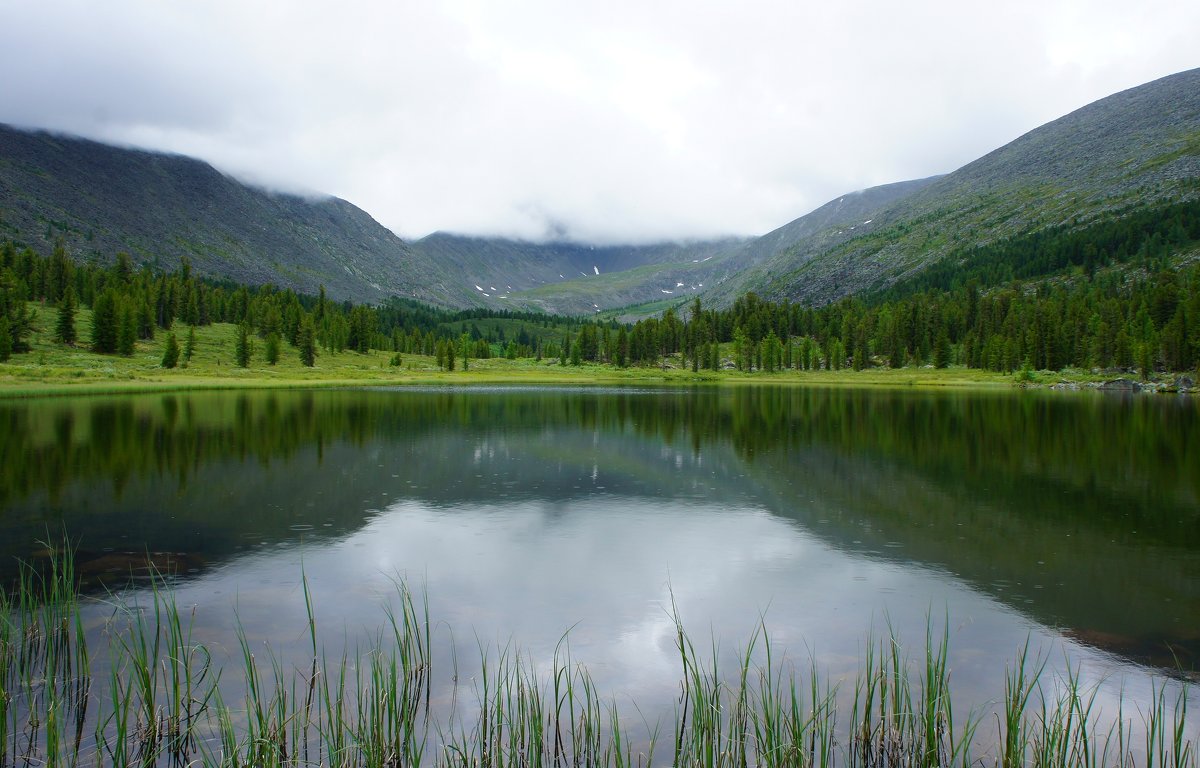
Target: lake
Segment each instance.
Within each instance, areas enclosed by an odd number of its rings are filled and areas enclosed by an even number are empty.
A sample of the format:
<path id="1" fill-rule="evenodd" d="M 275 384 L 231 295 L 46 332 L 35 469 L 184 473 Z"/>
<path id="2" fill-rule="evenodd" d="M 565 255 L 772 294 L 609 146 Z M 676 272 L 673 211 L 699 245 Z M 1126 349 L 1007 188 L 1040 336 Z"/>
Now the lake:
<path id="1" fill-rule="evenodd" d="M 1045 680 L 1074 676 L 1110 718 L 1122 699 L 1131 711 L 1194 677 L 1200 655 L 1200 403 L 1196 398 L 1032 392 L 932 392 L 755 387 L 678 390 L 507 388 L 217 392 L 0 401 L 0 577 L 11 584 L 21 562 L 45 563 L 48 543 L 69 540 L 82 587 L 85 630 L 99 644 L 111 630 L 115 606 L 152 602 L 147 558 L 194 625 L 194 638 L 221 664 L 240 664 L 239 625 L 247 648 L 275 657 L 282 669 L 303 669 L 312 658 L 304 584 L 307 580 L 319 645 L 333 657 L 377 644 L 403 584 L 431 616 L 429 698 L 433 707 L 465 719 L 479 706 L 480 659 L 520 658 L 534 670 L 552 670 L 556 653 L 586 667 L 591 685 L 644 734 L 643 722 L 670 722 L 680 704 L 679 622 L 705 658 L 719 645 L 719 672 L 737 676 L 740 652 L 761 631 L 777 664 L 785 656 L 805 675 L 813 668 L 840 702 L 851 699 L 867 647 L 894 635 L 914 660 L 924 657 L 927 630 L 946 635 L 956 719 L 997 708 L 1009 669 L 1024 646 L 1047 667 Z M 996 741 L 996 721 L 983 718 L 979 743 Z M 235 674 L 227 675 L 228 697 L 242 695 Z"/>

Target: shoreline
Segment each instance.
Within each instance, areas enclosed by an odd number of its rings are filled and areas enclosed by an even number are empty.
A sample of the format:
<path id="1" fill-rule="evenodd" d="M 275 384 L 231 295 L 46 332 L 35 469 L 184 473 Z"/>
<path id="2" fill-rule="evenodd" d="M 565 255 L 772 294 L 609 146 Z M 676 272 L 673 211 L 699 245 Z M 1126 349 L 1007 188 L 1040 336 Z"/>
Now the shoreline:
<path id="1" fill-rule="evenodd" d="M 681 368 L 615 368 L 597 363 L 576 367 L 508 361 L 480 361 L 479 367 L 468 371 L 408 370 L 394 372 L 382 370 L 372 376 L 361 369 L 348 375 L 345 368 L 310 369 L 312 376 L 287 375 L 285 371 L 235 372 L 224 375 L 193 375 L 162 370 L 157 375 L 131 371 L 124 376 L 88 377 L 49 374 L 43 378 L 6 375 L 8 366 L 0 366 L 0 400 L 85 395 L 148 394 L 164 392 L 439 386 L 462 388 L 479 385 L 599 386 L 704 387 L 728 387 L 759 386 L 986 391 L 1018 391 L 1039 390 L 1061 392 L 1099 391 L 1114 394 L 1197 394 L 1197 388 L 1181 389 L 1176 383 L 1187 374 L 1170 375 L 1166 380 L 1140 381 L 1129 376 L 1105 377 L 1083 372 L 1037 372 L 1033 381 L 1021 381 L 1016 374 L 1002 374 L 959 367 L 943 369 L 889 369 L 796 371 L 743 373 L 731 371 L 694 373 Z"/>
<path id="2" fill-rule="evenodd" d="M 1149 384 L 1135 380 L 1136 373 L 1111 369 L 1103 372 L 1079 369 L 1002 373 L 956 365 L 940 369 L 929 366 L 899 368 L 871 367 L 856 372 L 853 368 L 742 372 L 731 369 L 693 371 L 675 355 L 667 366 L 621 368 L 607 363 L 588 362 L 578 366 L 562 364 L 558 359 L 471 358 L 468 370 L 441 371 L 434 356 L 372 350 L 367 353 L 321 350 L 314 367 L 302 366 L 294 348 L 286 345 L 276 365 L 267 365 L 260 354 L 252 354 L 250 368 L 234 366 L 236 328 L 227 324 L 197 327 L 195 351 L 189 362 L 171 370 L 161 367 L 164 337 L 138 341 L 131 357 L 97 354 L 82 346 L 66 346 L 53 341 L 48 330 L 53 327 L 52 310 L 38 305 L 29 349 L 0 364 L 0 400 L 81 395 L 229 390 L 298 389 L 424 386 L 533 385 L 696 387 L 782 386 L 881 389 L 961 390 L 965 391 L 1090 390 L 1117 379 L 1125 383 L 1116 390 L 1121 393 L 1176 391 L 1180 382 L 1191 383 L 1187 390 L 1197 394 L 1198 372 L 1162 374 Z"/>

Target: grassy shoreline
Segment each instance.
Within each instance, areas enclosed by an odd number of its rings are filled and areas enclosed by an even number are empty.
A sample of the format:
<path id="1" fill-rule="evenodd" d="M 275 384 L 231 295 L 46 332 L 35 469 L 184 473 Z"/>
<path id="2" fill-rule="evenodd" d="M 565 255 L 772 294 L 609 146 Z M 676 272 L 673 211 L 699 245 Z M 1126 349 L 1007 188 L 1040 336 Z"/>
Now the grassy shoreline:
<path id="1" fill-rule="evenodd" d="M 160 331 L 154 340 L 138 342 L 132 357 L 95 354 L 83 346 L 70 347 L 53 342 L 54 310 L 38 306 L 30 350 L 0 364 L 0 399 L 81 394 L 145 393 L 194 390 L 498 384 L 629 386 L 717 386 L 774 385 L 836 387 L 1012 390 L 1022 387 L 1046 387 L 1062 382 L 1084 386 L 1111 378 L 1080 371 L 1034 373 L 1031 381 L 1019 381 L 1017 376 L 955 366 L 945 369 L 923 368 L 762 372 L 746 373 L 730 370 L 693 372 L 676 357 L 670 367 L 618 367 L 604 364 L 560 365 L 557 360 L 470 359 L 468 370 L 441 371 L 432 356 L 402 354 L 400 366 L 391 365 L 392 353 L 379 351 L 330 353 L 322 350 L 313 369 L 302 366 L 294 349 L 285 345 L 277 365 L 266 365 L 262 352 L 263 343 L 259 339 L 248 369 L 234 365 L 235 326 L 223 324 L 197 328 L 195 356 L 183 367 L 167 370 L 160 366 L 166 335 Z M 88 310 L 80 310 L 79 328 L 88 328 Z M 181 345 L 186 334 L 184 326 L 177 329 Z"/>

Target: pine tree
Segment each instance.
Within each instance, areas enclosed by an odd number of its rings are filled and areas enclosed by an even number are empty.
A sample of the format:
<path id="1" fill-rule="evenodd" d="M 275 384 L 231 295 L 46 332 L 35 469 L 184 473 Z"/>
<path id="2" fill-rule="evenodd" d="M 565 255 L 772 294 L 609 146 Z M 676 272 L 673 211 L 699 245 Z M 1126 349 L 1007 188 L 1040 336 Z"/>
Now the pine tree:
<path id="1" fill-rule="evenodd" d="M 1153 372 L 1154 364 L 1154 347 L 1151 341 L 1141 343 L 1138 347 L 1138 354 L 1137 358 L 1139 374 L 1142 380 L 1148 380 Z"/>
<path id="2" fill-rule="evenodd" d="M 118 315 L 117 342 L 117 352 L 124 356 L 130 356 L 134 354 L 137 337 L 137 313 L 131 302 L 127 300 L 120 303 L 120 307 Z"/>
<path id="3" fill-rule="evenodd" d="M 306 317 L 302 320 L 298 336 L 298 344 L 300 359 L 303 365 L 309 367 L 315 366 L 315 361 L 317 352 L 316 348 L 315 333 L 313 327 L 311 318 Z"/>
<path id="4" fill-rule="evenodd" d="M 201 319 L 201 315 L 199 305 L 199 295 L 198 290 L 194 283 L 186 288 L 187 294 L 186 301 L 184 305 L 183 319 L 190 325 L 196 325 L 200 323 Z"/>
<path id="5" fill-rule="evenodd" d="M 94 301 L 92 318 L 91 341 L 93 351 L 100 353 L 112 353 L 117 351 L 117 304 L 115 291 L 110 288 L 99 294 Z"/>
<path id="6" fill-rule="evenodd" d="M 194 354 L 196 346 L 195 326 L 190 326 L 188 335 L 185 344 L 183 352 L 183 358 L 186 363 L 190 363 Z"/>
<path id="7" fill-rule="evenodd" d="M 270 365 L 276 365 L 279 360 L 281 339 L 277 332 L 271 332 L 267 337 L 265 353 L 266 362 Z"/>
<path id="8" fill-rule="evenodd" d="M 154 339 L 155 319 L 154 309 L 150 301 L 148 296 L 143 296 L 138 306 L 137 313 L 137 330 L 138 338 L 145 340 L 150 340 Z"/>
<path id="9" fill-rule="evenodd" d="M 73 345 L 77 339 L 77 333 L 75 325 L 75 319 L 77 308 L 77 302 L 74 288 L 68 285 L 60 300 L 59 304 L 55 335 L 57 341 L 64 344 Z"/>
<path id="10" fill-rule="evenodd" d="M 0 362 L 4 362 L 10 359 L 13 349 L 13 342 L 10 330 L 10 324 L 7 316 L 0 314 Z"/>
<path id="11" fill-rule="evenodd" d="M 160 365 L 164 368 L 172 369 L 177 366 L 180 355 L 180 348 L 174 333 L 169 333 L 165 345 L 164 354 Z"/>
<path id="12" fill-rule="evenodd" d="M 57 238 L 46 275 L 46 284 L 45 295 L 47 300 L 51 302 L 57 302 L 63 297 L 72 280 L 75 267 L 66 253 L 62 238 Z"/>
<path id="13" fill-rule="evenodd" d="M 251 355 L 251 349 L 249 337 L 249 328 L 247 324 L 243 322 L 238 324 L 238 333 L 235 348 L 235 355 L 237 367 L 246 368 L 249 366 Z"/>
<path id="14" fill-rule="evenodd" d="M 734 343 L 734 354 L 735 366 L 740 371 L 747 372 L 751 369 L 753 353 L 752 345 L 744 329 L 740 326 L 735 329 L 733 341 Z"/>
<path id="15" fill-rule="evenodd" d="M 948 367 L 950 363 L 951 352 L 950 341 L 945 328 L 942 328 L 938 334 L 935 346 L 935 367 L 943 369 Z"/>

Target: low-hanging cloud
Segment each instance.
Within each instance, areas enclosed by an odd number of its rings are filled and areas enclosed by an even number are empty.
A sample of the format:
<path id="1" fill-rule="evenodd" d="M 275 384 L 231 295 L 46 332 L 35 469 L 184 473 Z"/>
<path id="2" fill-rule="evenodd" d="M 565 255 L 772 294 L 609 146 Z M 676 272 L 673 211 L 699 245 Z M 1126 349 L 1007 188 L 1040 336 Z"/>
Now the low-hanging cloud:
<path id="1" fill-rule="evenodd" d="M 1034 127 L 1109 93 L 1196 65 L 1191 32 L 1200 27 L 1200 7 L 1181 2 L 1015 3 L 987 7 L 952 2 L 811 4 L 773 1 L 735 4 L 522 1 L 422 3 L 206 2 L 31 3 L 0 0 L 0 23 L 7 32 L 0 54 L 0 121 L 200 156 L 225 171 L 273 188 L 347 197 L 406 238 L 437 230 L 537 238 L 558 235 L 597 243 L 762 233 L 852 189 L 952 170 Z"/>

